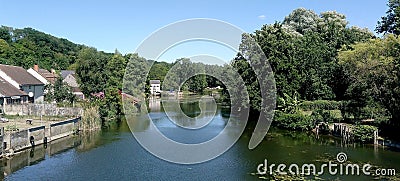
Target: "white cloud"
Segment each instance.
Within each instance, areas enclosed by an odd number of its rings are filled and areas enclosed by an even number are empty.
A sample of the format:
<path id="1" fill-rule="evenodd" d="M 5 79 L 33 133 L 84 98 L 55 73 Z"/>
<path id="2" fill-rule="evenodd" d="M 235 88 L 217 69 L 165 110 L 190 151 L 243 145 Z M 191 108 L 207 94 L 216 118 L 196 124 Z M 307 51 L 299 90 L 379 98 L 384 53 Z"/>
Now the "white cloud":
<path id="1" fill-rule="evenodd" d="M 266 18 L 266 16 L 265 15 L 261 15 L 257 17 L 262 20 Z"/>

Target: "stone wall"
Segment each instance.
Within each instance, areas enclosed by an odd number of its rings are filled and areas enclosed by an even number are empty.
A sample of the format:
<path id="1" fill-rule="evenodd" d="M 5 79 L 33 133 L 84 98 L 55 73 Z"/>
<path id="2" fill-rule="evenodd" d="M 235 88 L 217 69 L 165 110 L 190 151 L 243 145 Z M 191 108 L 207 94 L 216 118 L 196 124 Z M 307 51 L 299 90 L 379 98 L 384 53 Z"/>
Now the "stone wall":
<path id="1" fill-rule="evenodd" d="M 26 148 L 30 146 L 28 134 L 28 130 L 23 130 L 21 131 L 10 133 L 10 148 L 15 151 L 17 150 L 21 150 Z"/>
<path id="2" fill-rule="evenodd" d="M 6 114 L 11 115 L 28 115 L 39 116 L 43 115 L 50 116 L 80 116 L 82 112 L 82 108 L 64 107 L 58 107 L 54 104 L 20 104 L 18 105 L 4 105 L 3 109 Z"/>
<path id="3" fill-rule="evenodd" d="M 52 124 L 51 123 L 48 129 L 44 126 L 35 127 L 24 130 L 19 131 L 10 133 L 4 135 L 0 135 L 0 140 L 2 140 L 3 145 L 2 143 L 1 148 L 5 143 L 6 147 L 4 150 L 12 149 L 15 153 L 15 151 L 19 151 L 33 146 L 39 145 L 44 143 L 45 137 L 48 142 L 67 136 L 72 135 L 77 128 L 78 122 L 82 118 L 78 117 L 78 118 L 68 120 L 59 122 Z M 3 148 L 0 149 L 3 150 Z"/>
<path id="4" fill-rule="evenodd" d="M 43 144 L 43 143 L 45 136 L 45 126 L 41 126 L 37 127 L 28 129 L 28 135 L 29 141 L 33 141 L 33 144 L 36 145 Z"/>
<path id="5" fill-rule="evenodd" d="M 75 124 L 77 121 L 77 119 L 72 119 L 66 121 L 60 122 L 53 124 L 50 125 L 50 136 L 49 134 L 50 140 L 52 140 L 59 139 L 59 138 L 67 136 L 71 134 L 73 134 L 75 128 Z"/>

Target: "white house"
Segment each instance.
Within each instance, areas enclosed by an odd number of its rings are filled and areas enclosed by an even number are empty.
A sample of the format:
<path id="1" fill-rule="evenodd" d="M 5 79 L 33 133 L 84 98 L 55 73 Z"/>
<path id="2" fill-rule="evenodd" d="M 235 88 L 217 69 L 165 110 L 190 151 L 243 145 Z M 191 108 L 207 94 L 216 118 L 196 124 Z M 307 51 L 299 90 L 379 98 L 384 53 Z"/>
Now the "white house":
<path id="1" fill-rule="evenodd" d="M 23 67 L 13 66 L 0 64 L 0 77 L 16 88 L 23 91 L 27 94 L 28 94 L 28 101 L 32 103 L 37 102 L 43 102 L 44 100 L 44 83 L 43 83 L 39 80 L 26 71 Z"/>
<path id="2" fill-rule="evenodd" d="M 160 80 L 150 80 L 150 93 L 153 95 L 159 95 L 161 92 L 161 85 Z"/>

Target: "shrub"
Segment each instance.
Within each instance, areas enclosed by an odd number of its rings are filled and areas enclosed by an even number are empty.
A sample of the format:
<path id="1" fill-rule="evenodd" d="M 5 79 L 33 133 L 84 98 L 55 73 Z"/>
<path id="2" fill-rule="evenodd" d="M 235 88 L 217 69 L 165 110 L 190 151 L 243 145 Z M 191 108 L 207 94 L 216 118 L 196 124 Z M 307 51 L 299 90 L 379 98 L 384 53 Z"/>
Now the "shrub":
<path id="1" fill-rule="evenodd" d="M 373 142 L 374 138 L 374 132 L 377 131 L 377 127 L 368 125 L 356 125 L 352 127 L 352 134 L 355 141 L 357 141 L 365 143 L 369 143 Z"/>
<path id="2" fill-rule="evenodd" d="M 315 110 L 319 109 L 324 110 L 336 110 L 341 108 L 342 104 L 340 101 L 336 101 L 322 100 L 317 100 L 315 101 L 305 101 L 300 105 L 301 109 L 302 109 L 305 111 Z"/>
<path id="3" fill-rule="evenodd" d="M 325 110 L 317 109 L 312 112 L 311 116 L 316 123 L 321 122 L 334 123 L 339 122 L 343 119 L 342 118 L 340 114 L 340 111 L 336 110 Z"/>
<path id="4" fill-rule="evenodd" d="M 299 113 L 294 114 L 290 114 L 284 113 L 280 111 L 276 111 L 275 116 L 273 123 L 278 127 L 291 130 L 298 130 L 307 131 L 312 129 L 313 127 L 314 129 L 314 121 L 311 116 L 307 116 Z"/>

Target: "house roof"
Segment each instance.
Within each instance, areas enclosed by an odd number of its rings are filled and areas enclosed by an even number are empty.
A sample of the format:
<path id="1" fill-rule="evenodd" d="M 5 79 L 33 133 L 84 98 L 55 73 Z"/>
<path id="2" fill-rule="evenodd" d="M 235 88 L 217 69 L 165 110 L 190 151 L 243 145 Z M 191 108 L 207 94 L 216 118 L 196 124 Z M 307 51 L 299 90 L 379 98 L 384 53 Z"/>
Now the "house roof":
<path id="1" fill-rule="evenodd" d="M 20 96 L 26 96 L 28 95 L 24 92 L 16 88 L 6 81 L 4 79 L 0 78 L 0 94 L 5 97 Z"/>
<path id="2" fill-rule="evenodd" d="M 48 70 L 44 69 L 40 69 L 39 68 L 38 73 L 42 76 L 47 80 L 52 83 L 54 83 L 56 78 L 58 77 L 58 75 L 50 72 Z"/>
<path id="3" fill-rule="evenodd" d="M 12 66 L 8 65 L 0 64 L 0 70 L 2 71 L 8 76 L 20 85 L 43 85 L 43 83 L 37 79 L 25 70 L 24 68 L 16 66 Z"/>
<path id="4" fill-rule="evenodd" d="M 75 74 L 70 74 L 64 78 L 63 81 L 63 82 L 67 83 L 70 87 L 79 87 L 79 84 L 78 84 L 76 79 L 74 75 Z"/>
<path id="5" fill-rule="evenodd" d="M 69 70 L 61 70 L 61 75 L 64 80 L 65 78 L 66 77 L 71 74 L 75 74 L 75 71 Z"/>
<path id="6" fill-rule="evenodd" d="M 160 84 L 160 80 L 150 80 L 150 84 Z"/>

